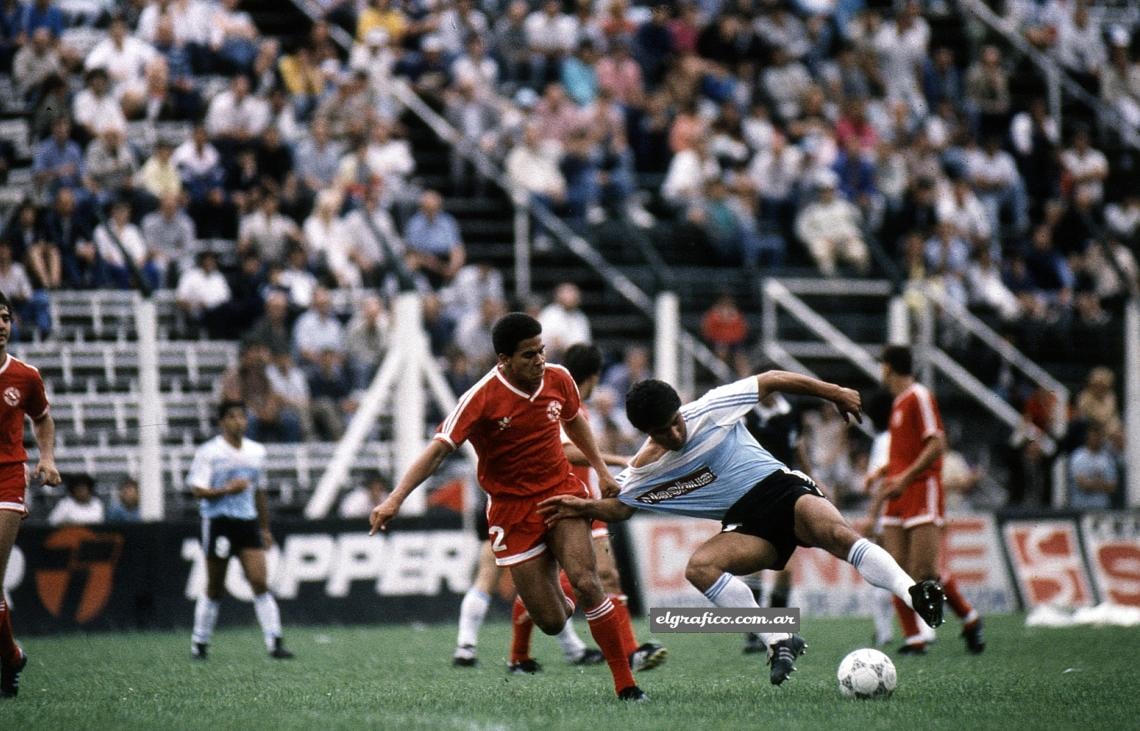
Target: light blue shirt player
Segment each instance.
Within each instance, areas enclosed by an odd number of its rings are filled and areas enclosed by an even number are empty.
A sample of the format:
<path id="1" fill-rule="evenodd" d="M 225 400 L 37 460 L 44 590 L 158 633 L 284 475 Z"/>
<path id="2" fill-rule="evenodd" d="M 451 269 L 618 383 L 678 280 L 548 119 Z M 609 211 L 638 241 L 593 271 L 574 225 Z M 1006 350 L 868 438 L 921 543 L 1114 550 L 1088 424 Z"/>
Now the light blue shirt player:
<path id="1" fill-rule="evenodd" d="M 758 381 L 752 376 L 712 390 L 699 399 L 681 407 L 680 412 L 687 426 L 688 436 L 680 450 L 667 452 L 657 460 L 643 466 L 626 468 L 616 479 L 621 489 L 618 499 L 630 507 L 718 520 L 742 497 L 761 481 L 778 470 L 789 469 L 757 442 L 744 425 L 743 418 L 759 401 Z"/>
<path id="2" fill-rule="evenodd" d="M 266 482 L 264 464 L 267 450 L 263 445 L 246 438 L 241 439 L 241 448 L 234 448 L 221 434 L 200 445 L 195 454 L 186 481 L 190 487 L 221 489 L 233 479 L 245 479 L 253 488 L 215 498 L 200 500 L 200 513 L 203 518 L 213 519 L 223 517 L 241 520 L 254 520 L 258 518 L 254 490 L 265 490 Z"/>

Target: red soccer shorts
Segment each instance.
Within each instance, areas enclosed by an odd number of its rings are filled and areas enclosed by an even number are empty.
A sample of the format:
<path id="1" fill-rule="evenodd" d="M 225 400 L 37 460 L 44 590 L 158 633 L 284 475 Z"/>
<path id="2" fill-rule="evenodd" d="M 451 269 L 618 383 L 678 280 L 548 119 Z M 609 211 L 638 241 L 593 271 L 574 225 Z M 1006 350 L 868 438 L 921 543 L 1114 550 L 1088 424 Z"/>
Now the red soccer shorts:
<path id="1" fill-rule="evenodd" d="M 0 510 L 16 511 L 22 515 L 27 515 L 27 509 L 25 503 L 25 494 L 27 487 L 27 471 L 23 462 L 0 465 Z"/>
<path id="2" fill-rule="evenodd" d="M 942 526 L 944 521 L 945 503 L 943 488 L 939 479 L 933 475 L 911 483 L 900 496 L 887 502 L 882 518 L 883 526 L 900 526 L 907 529 L 931 522 L 937 526 Z"/>
<path id="3" fill-rule="evenodd" d="M 489 498 L 487 510 L 489 536 L 497 565 L 502 567 L 516 565 L 541 555 L 546 549 L 545 537 L 548 527 L 537 510 L 538 504 L 550 497 L 566 494 L 585 498 L 589 497 L 588 489 L 577 477 L 569 476 L 562 485 L 540 495 L 519 497 L 499 497 Z"/>

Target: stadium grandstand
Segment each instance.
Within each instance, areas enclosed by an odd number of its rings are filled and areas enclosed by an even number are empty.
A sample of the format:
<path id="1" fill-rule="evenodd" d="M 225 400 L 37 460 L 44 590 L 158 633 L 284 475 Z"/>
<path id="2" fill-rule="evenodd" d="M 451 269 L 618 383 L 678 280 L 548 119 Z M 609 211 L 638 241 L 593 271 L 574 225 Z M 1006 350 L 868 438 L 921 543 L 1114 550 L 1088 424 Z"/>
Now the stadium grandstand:
<path id="1" fill-rule="evenodd" d="M 272 497 L 279 514 L 301 516 L 346 434 L 360 440 L 338 487 L 347 489 L 377 470 L 394 477 L 392 400 L 362 427 L 352 428 L 378 369 L 396 343 L 396 300 L 415 292 L 434 367 L 458 395 L 491 366 L 489 323 L 516 308 L 540 316 L 552 351 L 590 337 L 608 357 L 596 424 L 609 452 L 631 448 L 634 435 L 620 412 L 625 385 L 650 372 L 672 377 L 688 395 L 759 367 L 803 369 L 869 392 L 876 384 L 878 349 L 889 340 L 918 344 L 921 377 L 936 388 L 959 464 L 957 506 L 986 510 L 1067 506 L 1067 456 L 1100 426 L 1120 467 L 1140 425 L 1128 412 L 1140 362 L 1125 352 L 1136 339 L 1140 232 L 1140 13 L 1130 2 L 934 0 L 705 0 L 647 5 L 624 0 L 0 0 L 0 286 L 18 305 L 11 353 L 40 368 L 54 404 L 61 470 L 93 474 L 102 499 L 141 470 L 143 433 L 157 431 L 167 517 L 192 517 L 196 508 L 183 482 L 194 447 L 213 433 L 212 408 L 223 395 L 243 397 L 251 409 L 251 436 L 268 444 Z M 845 508 L 857 506 L 868 440 L 813 412 L 804 421 L 814 470 Z M 33 487 L 33 522 L 43 520 L 64 491 Z M 1134 481 L 1111 494 L 1114 508 L 1140 502 Z M 420 439 L 446 411 L 427 404 Z M 159 409 L 141 397 L 148 386 L 160 395 Z"/>

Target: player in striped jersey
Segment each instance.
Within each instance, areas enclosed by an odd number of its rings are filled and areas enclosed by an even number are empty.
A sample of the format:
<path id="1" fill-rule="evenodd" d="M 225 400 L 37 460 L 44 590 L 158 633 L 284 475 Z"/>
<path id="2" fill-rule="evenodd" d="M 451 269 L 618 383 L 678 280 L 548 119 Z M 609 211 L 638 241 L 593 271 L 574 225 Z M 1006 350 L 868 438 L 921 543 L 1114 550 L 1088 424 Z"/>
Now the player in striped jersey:
<path id="1" fill-rule="evenodd" d="M 770 370 L 715 389 L 683 407 L 675 390 L 664 382 L 648 379 L 632 386 L 625 405 L 630 422 L 649 437 L 628 468 L 617 478 L 622 490 L 617 497 L 592 500 L 563 495 L 546 500 L 540 508 L 549 521 L 585 517 L 613 521 L 627 519 L 639 508 L 723 521 L 722 532 L 705 542 L 689 559 L 685 577 L 717 607 L 758 608 L 751 591 L 737 576 L 783 567 L 797 546 L 819 547 L 852 564 L 869 583 L 890 590 L 935 626 L 941 622 L 942 589 L 933 581 L 916 584 L 886 551 L 859 535 L 807 476 L 790 470 L 750 436 L 741 418 L 771 392 L 816 396 L 833 402 L 842 414 L 860 418 L 861 399 L 857 391 L 797 374 Z M 770 682 L 779 685 L 795 670 L 794 661 L 807 645 L 799 635 L 767 634 L 760 637 L 769 648 Z"/>

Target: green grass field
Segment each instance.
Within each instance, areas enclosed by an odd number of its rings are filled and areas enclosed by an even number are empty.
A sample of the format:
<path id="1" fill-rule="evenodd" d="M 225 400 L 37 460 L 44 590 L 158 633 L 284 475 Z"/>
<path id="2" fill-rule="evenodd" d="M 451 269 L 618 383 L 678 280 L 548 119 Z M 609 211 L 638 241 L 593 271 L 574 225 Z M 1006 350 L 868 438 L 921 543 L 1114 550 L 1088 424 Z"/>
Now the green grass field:
<path id="1" fill-rule="evenodd" d="M 1021 616 L 987 618 L 988 650 L 980 657 L 968 656 L 951 622 L 926 658 L 895 657 L 900 687 L 889 701 L 852 701 L 839 697 L 834 671 L 845 652 L 867 644 L 872 629 L 869 620 L 803 620 L 803 631 L 810 645 L 793 678 L 781 687 L 771 687 L 760 657 L 742 655 L 740 635 L 670 634 L 657 637 L 671 649 L 668 663 L 638 678 L 653 702 L 628 706 L 616 701 L 605 666 L 578 669 L 563 663 L 554 640 L 535 634 L 535 653 L 547 669 L 537 676 L 508 676 L 504 669 L 509 626 L 490 622 L 481 635 L 481 666 L 475 669 L 453 669 L 449 663 L 454 627 L 291 628 L 287 639 L 299 658 L 291 662 L 268 660 L 255 627 L 220 631 L 205 664 L 189 660 L 187 632 L 25 638 L 30 658 L 18 700 L 0 701 L 0 729 L 277 729 L 374 728 L 470 729 L 694 729 L 733 728 L 855 729 L 1134 729 L 1140 726 L 1140 676 L 1135 667 L 1140 631 L 1120 628 L 1026 629 Z"/>

